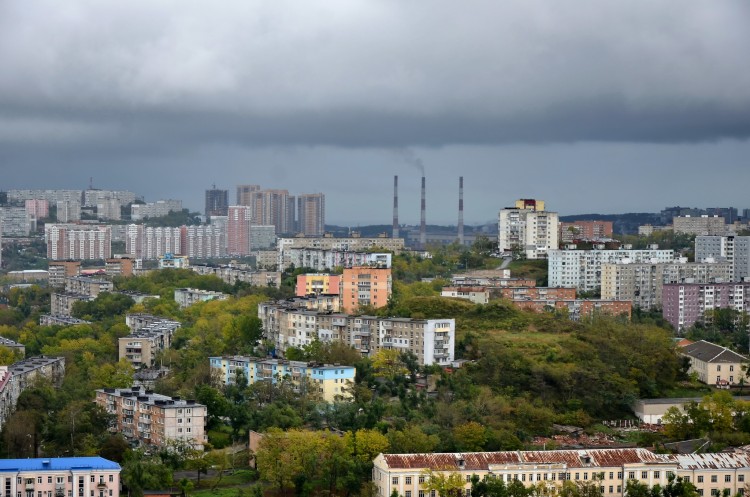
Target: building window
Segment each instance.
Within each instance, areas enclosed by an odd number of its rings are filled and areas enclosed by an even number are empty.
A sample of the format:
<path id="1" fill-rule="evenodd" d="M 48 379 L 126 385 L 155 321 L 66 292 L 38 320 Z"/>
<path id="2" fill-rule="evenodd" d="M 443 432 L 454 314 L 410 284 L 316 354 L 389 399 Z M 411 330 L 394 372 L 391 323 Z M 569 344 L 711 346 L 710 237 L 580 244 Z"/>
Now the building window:
<path id="1" fill-rule="evenodd" d="M 643 479 L 647 479 L 648 477 L 648 472 L 646 471 L 642 471 L 642 473 L 641 478 Z"/>
<path id="2" fill-rule="evenodd" d="M 654 471 L 653 475 L 654 479 L 659 479 L 660 477 L 660 472 L 658 471 Z"/>
<path id="3" fill-rule="evenodd" d="M 412 491 L 410 490 L 406 490 L 405 493 L 405 497 L 411 497 L 412 493 Z"/>
<path id="4" fill-rule="evenodd" d="M 609 472 L 609 477 L 610 481 L 612 479 L 614 479 L 614 474 L 613 472 Z M 610 492 L 612 492 L 611 489 Z"/>
<path id="5" fill-rule="evenodd" d="M 623 472 L 618 472 L 617 474 L 617 478 L 620 479 L 622 479 L 623 475 Z M 619 490 L 618 491 L 619 493 Z"/>
<path id="6" fill-rule="evenodd" d="M 608 487 L 609 493 L 613 493 L 613 489 L 614 490 L 612 485 L 611 485 Z"/>
<path id="7" fill-rule="evenodd" d="M 419 476 L 419 480 L 418 480 L 420 484 L 423 484 L 425 481 L 425 477 L 423 476 Z M 423 497 L 422 495 L 421 497 Z"/>
<path id="8" fill-rule="evenodd" d="M 419 490 L 418 493 L 418 497 L 425 497 L 425 495 L 424 490 Z"/>
<path id="9" fill-rule="evenodd" d="M 743 482 L 745 481 L 744 474 L 739 474 L 737 478 L 738 478 L 738 482 Z"/>
<path id="10" fill-rule="evenodd" d="M 718 479 L 717 475 L 712 475 L 711 478 L 711 483 L 715 483 L 719 480 Z"/>
<path id="11" fill-rule="evenodd" d="M 399 477 L 392 477 L 392 484 L 394 485 L 398 485 L 399 483 Z"/>
<path id="12" fill-rule="evenodd" d="M 411 485 L 412 483 L 412 478 L 411 476 L 407 476 L 406 478 L 405 476 L 405 484 L 407 485 Z"/>
<path id="13" fill-rule="evenodd" d="M 580 475 L 579 473 L 575 473 L 575 480 L 579 480 L 580 479 Z"/>
<path id="14" fill-rule="evenodd" d="M 635 471 L 631 471 L 629 472 L 628 473 L 628 479 L 630 480 L 634 480 L 635 478 Z"/>
<path id="15" fill-rule="evenodd" d="M 48 480 L 47 483 L 50 484 L 52 483 L 52 477 L 50 476 L 48 476 Z"/>
<path id="16" fill-rule="evenodd" d="M 729 482 L 731 482 L 731 475 L 725 475 L 725 477 L 724 481 L 728 483 Z"/>
<path id="17" fill-rule="evenodd" d="M 702 476 L 698 476 L 697 478 L 697 482 L 699 483 L 703 483 L 704 481 L 704 477 Z"/>
<path id="18" fill-rule="evenodd" d="M 114 475 L 111 475 L 110 473 L 109 478 L 109 482 L 113 482 L 114 480 Z"/>

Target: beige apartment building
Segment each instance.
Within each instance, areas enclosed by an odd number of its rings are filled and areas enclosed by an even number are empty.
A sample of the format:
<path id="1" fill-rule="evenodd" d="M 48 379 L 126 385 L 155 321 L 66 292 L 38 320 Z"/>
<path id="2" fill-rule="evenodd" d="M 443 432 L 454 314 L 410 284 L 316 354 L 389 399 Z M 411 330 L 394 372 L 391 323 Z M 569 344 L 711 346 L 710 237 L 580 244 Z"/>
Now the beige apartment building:
<path id="1" fill-rule="evenodd" d="M 625 261 L 620 263 L 606 263 L 601 265 L 601 298 L 612 300 L 631 300 L 635 306 L 645 309 L 657 308 L 662 306 L 663 300 L 663 288 L 665 284 L 684 283 L 709 283 L 726 282 L 731 280 L 732 266 L 729 262 L 710 262 L 688 263 L 685 258 L 678 261 L 665 263 L 633 263 Z"/>
<path id="2" fill-rule="evenodd" d="M 207 411 L 206 406 L 197 403 L 193 400 L 184 400 L 178 397 L 172 397 L 156 394 L 138 386 L 127 389 L 104 388 L 96 391 L 96 403 L 114 417 L 113 423 L 110 427 L 110 431 L 120 433 L 131 443 L 143 446 L 166 447 L 171 442 L 186 443 L 201 451 L 207 441 L 205 428 Z"/>
<path id="3" fill-rule="evenodd" d="M 64 287 L 67 278 L 80 275 L 81 261 L 70 261 L 49 261 L 48 266 L 49 279 L 48 282 L 49 286 L 55 288 L 60 288 Z"/>
<path id="4" fill-rule="evenodd" d="M 673 218 L 673 229 L 676 234 L 698 235 L 702 236 L 723 235 L 727 234 L 730 227 L 726 225 L 724 217 L 703 215 L 699 217 L 691 216 L 681 216 Z"/>
<path id="5" fill-rule="evenodd" d="M 189 267 L 197 273 L 203 275 L 214 275 L 221 279 L 228 284 L 233 285 L 238 282 L 243 282 L 253 286 L 272 287 L 279 288 L 281 284 L 281 273 L 277 271 L 257 270 L 246 265 L 242 264 L 216 265 L 217 264 L 194 264 Z"/>
<path id="6" fill-rule="evenodd" d="M 66 293 L 86 295 L 96 298 L 101 292 L 113 292 L 114 286 L 112 281 L 99 279 L 83 276 L 73 276 L 75 277 L 70 277 L 65 280 L 65 289 Z"/>
<path id="7" fill-rule="evenodd" d="M 463 490 L 466 495 L 470 493 L 472 477 L 499 479 L 505 482 L 520 481 L 527 487 L 542 486 L 549 490 L 557 489 L 566 481 L 595 484 L 603 496 L 623 496 L 627 482 L 633 480 L 651 487 L 656 485 L 665 486 L 672 475 L 694 483 L 700 496 L 719 495 L 727 488 L 731 495 L 743 495 L 746 481 L 750 481 L 750 456 L 745 452 L 712 454 L 668 455 L 657 454 L 642 448 L 630 449 L 601 449 L 435 454 L 411 454 L 399 455 L 381 454 L 374 460 L 373 479 L 377 497 L 389 497 L 394 491 L 405 497 L 435 497 L 425 487 L 427 470 L 443 474 L 459 474 L 465 483 Z"/>

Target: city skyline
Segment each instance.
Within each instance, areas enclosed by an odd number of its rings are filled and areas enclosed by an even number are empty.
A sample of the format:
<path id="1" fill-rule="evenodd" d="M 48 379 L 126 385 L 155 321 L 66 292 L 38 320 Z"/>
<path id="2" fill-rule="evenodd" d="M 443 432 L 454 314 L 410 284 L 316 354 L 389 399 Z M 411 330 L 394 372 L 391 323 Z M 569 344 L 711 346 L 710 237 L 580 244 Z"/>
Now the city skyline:
<path id="1" fill-rule="evenodd" d="M 576 0 L 564 4 L 542 0 L 480 1 L 458 8 L 449 0 L 374 3 L 363 0 L 333 0 L 323 5 L 229 0 L 219 8 L 198 3 L 133 1 L 120 5 L 71 0 L 50 17 L 45 4 L 32 1 L 4 5 L 0 17 L 0 152 L 1 188 L 85 188 L 91 175 L 99 188 L 129 188 L 151 200 L 176 197 L 192 210 L 201 212 L 203 193 L 213 183 L 233 194 L 236 184 L 251 184 L 298 193 L 326 193 L 329 224 L 391 224 L 391 177 L 401 176 L 401 222 L 418 223 L 420 167 L 427 172 L 427 223 L 456 224 L 458 176 L 466 177 L 466 224 L 490 222 L 501 208 L 520 196 L 544 198 L 561 215 L 593 212 L 654 211 L 668 205 L 742 205 L 750 152 L 750 67 L 744 60 L 750 43 L 750 4 L 737 0 L 702 3 L 676 0 L 617 3 Z"/>

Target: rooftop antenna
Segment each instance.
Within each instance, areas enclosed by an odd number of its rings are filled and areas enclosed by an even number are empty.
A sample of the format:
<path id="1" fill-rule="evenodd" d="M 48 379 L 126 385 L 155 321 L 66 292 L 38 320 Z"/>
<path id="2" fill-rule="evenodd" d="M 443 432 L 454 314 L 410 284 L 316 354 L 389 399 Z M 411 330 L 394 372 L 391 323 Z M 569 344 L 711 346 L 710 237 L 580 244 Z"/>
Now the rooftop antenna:
<path id="1" fill-rule="evenodd" d="M 93 176 L 90 177 L 89 185 L 89 189 L 92 190 L 94 189 L 93 184 Z"/>

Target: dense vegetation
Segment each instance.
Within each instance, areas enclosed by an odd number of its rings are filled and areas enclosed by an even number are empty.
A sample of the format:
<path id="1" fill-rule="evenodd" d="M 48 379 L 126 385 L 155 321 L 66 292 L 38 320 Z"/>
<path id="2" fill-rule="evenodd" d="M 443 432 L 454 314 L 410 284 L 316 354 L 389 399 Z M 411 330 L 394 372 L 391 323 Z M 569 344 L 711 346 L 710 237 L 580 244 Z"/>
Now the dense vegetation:
<path id="1" fill-rule="evenodd" d="M 553 424 L 575 425 L 591 430 L 603 429 L 597 422 L 632 417 L 630 406 L 635 398 L 667 396 L 691 384 L 683 361 L 676 356 L 671 332 L 650 314 L 637 315 L 633 323 L 603 315 L 575 324 L 565 314 L 524 312 L 501 300 L 484 305 L 437 297 L 446 277 L 462 266 L 494 268 L 502 261 L 489 256 L 493 247 L 479 244 L 471 250 L 449 246 L 427 261 L 403 255 L 394 259 L 394 293 L 387 308 L 366 311 L 415 318 L 455 318 L 457 326 L 456 356 L 469 361 L 458 370 L 419 366 L 413 356 L 386 350 L 366 359 L 347 346 L 317 342 L 287 352 L 290 358 L 355 365 L 358 369 L 352 402 L 325 404 L 314 394 L 297 394 L 287 381 L 249 385 L 241 376 L 234 385 L 223 387 L 212 380 L 207 357 L 238 354 L 266 356 L 273 348 L 264 342 L 256 305 L 262 301 L 289 295 L 294 272 L 287 275 L 282 289 L 229 286 L 218 279 L 184 270 L 155 271 L 143 277 L 115 279 L 117 289 L 138 291 L 158 296 L 137 305 L 128 297 L 104 293 L 92 302 L 75 305 L 74 314 L 93 323 L 67 327 L 38 325 L 38 316 L 49 304 L 49 291 L 39 288 L 15 289 L 6 294 L 10 309 L 0 311 L 0 335 L 26 344 L 27 355 L 54 355 L 66 357 L 66 377 L 58 389 L 42 382 L 27 391 L 0 436 L 0 453 L 10 457 L 99 453 L 124 463 L 123 478 L 134 493 L 175 483 L 187 488 L 189 482 L 171 482 L 171 470 L 191 469 L 200 474 L 209 467 L 233 464 L 226 452 L 197 453 L 180 446 L 158 453 L 131 452 L 122 438 L 107 431 L 108 419 L 92 402 L 96 388 L 130 386 L 134 370 L 124 362 L 117 362 L 116 340 L 129 332 L 123 317 L 130 312 L 146 312 L 178 320 L 183 324 L 174 336 L 173 347 L 157 359 L 171 372 L 156 384 L 156 392 L 197 399 L 208 406 L 209 443 L 215 449 L 246 442 L 250 430 L 270 433 L 257 457 L 261 476 L 273 487 L 294 487 L 302 495 L 323 488 L 336 495 L 365 494 L 372 455 L 385 450 L 395 453 L 442 451 L 508 450 L 534 446 L 534 437 L 554 433 Z M 192 287 L 231 293 L 233 298 L 180 309 L 173 299 L 174 288 Z M 316 454 L 316 465 L 300 466 L 287 450 Z M 520 260 L 514 268 L 538 279 L 539 265 Z M 282 468 L 263 464 L 281 450 L 291 460 Z"/>

